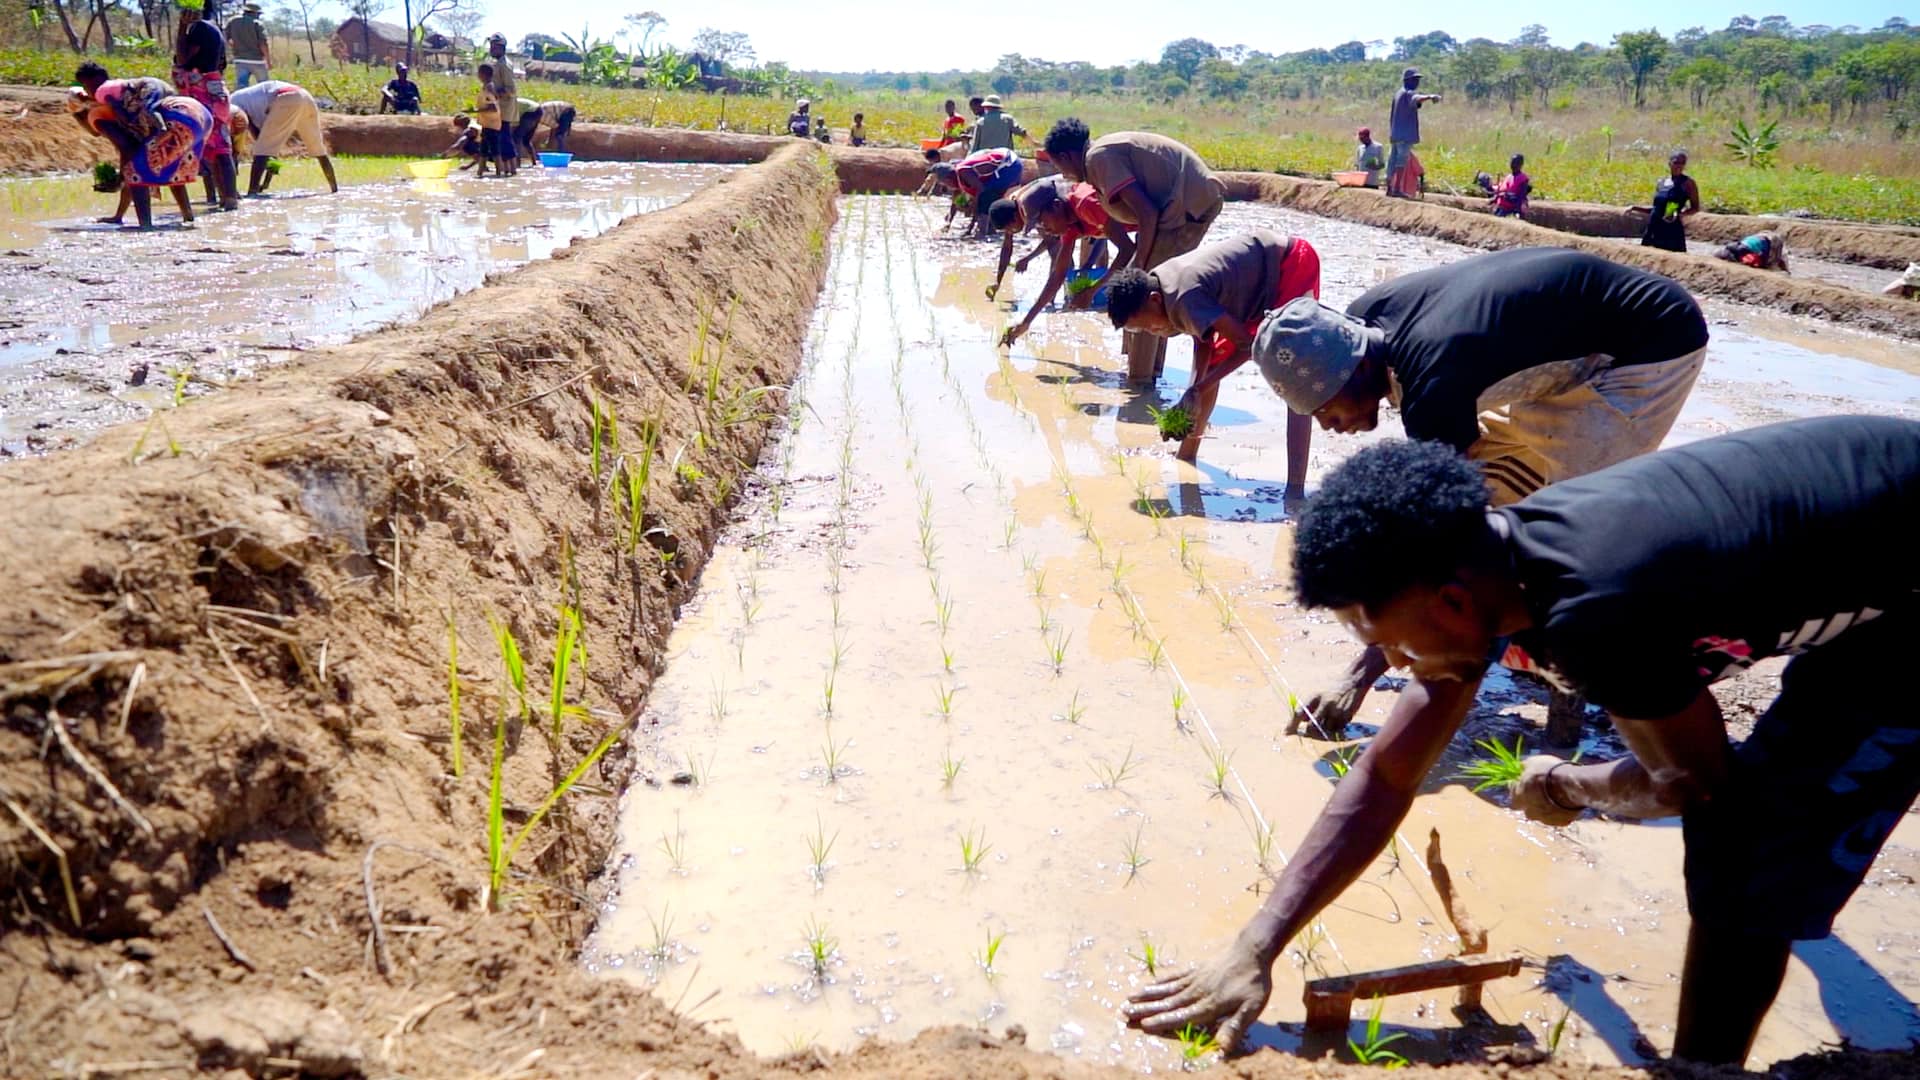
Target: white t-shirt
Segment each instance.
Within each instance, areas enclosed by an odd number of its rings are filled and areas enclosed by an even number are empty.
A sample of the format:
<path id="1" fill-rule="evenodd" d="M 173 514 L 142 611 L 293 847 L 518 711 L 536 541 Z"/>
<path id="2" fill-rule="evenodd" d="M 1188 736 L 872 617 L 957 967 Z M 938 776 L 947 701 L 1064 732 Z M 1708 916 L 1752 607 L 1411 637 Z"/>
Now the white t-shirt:
<path id="1" fill-rule="evenodd" d="M 268 80 L 253 83 L 242 89 L 231 92 L 228 105 L 244 110 L 251 125 L 256 128 L 261 127 L 264 123 L 273 97 L 283 90 L 294 89 L 294 84 L 280 80 Z"/>

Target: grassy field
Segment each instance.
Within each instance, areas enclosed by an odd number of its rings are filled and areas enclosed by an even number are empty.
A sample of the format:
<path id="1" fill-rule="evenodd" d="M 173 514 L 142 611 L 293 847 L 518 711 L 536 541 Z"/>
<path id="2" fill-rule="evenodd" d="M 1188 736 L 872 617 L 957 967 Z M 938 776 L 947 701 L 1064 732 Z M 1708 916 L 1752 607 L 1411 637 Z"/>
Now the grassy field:
<path id="1" fill-rule="evenodd" d="M 1804 209 L 1829 218 L 1920 225 L 1920 146 L 1839 127 L 1782 124 L 1777 168 L 1759 169 L 1740 165 L 1722 146 L 1735 117 L 1691 115 L 1678 110 L 1639 110 L 1561 99 L 1543 110 L 1484 108 L 1444 102 L 1426 111 L 1422 159 L 1435 190 L 1465 190 L 1478 170 L 1500 175 L 1511 153 L 1524 153 L 1540 197 L 1624 204 L 1647 203 L 1670 147 L 1687 146 L 1694 156 L 1690 169 L 1710 210 L 1759 213 Z M 1009 109 L 1039 140 L 1055 118 L 1078 114 L 1098 133 L 1127 129 L 1153 130 L 1186 141 L 1216 168 L 1269 171 L 1320 177 L 1350 165 L 1355 127 L 1385 128 L 1386 91 L 1377 104 L 1323 101 L 1164 102 L 1133 96 L 1024 95 L 1009 102 Z M 771 133 L 781 129 L 791 103 L 784 100 L 528 82 L 521 89 L 530 98 L 562 97 L 576 104 L 583 120 L 677 127 Z M 829 97 L 814 106 L 839 131 L 856 111 L 864 112 L 872 143 L 908 146 L 937 131 L 943 94 L 880 92 Z M 388 71 L 322 61 L 319 66 L 304 63 L 275 71 L 349 111 L 372 112 Z M 0 82 L 60 85 L 70 82 L 74 57 L 68 53 L 0 50 Z M 472 100 L 471 77 L 425 73 L 417 75 L 427 111 L 450 115 Z M 114 73 L 166 76 L 166 63 L 158 57 L 121 56 L 108 59 Z"/>

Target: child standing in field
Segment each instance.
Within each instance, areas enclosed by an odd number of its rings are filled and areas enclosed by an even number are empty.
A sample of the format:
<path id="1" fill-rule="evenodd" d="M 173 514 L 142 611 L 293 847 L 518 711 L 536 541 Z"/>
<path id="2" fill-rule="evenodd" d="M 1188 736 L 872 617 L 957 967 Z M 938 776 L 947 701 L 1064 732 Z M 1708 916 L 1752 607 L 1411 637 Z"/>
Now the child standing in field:
<path id="1" fill-rule="evenodd" d="M 857 147 L 864 146 L 866 142 L 866 136 L 863 113 L 854 113 L 852 125 L 849 130 L 849 137 L 850 145 Z"/>
<path id="2" fill-rule="evenodd" d="M 503 156 L 501 147 L 502 125 L 500 108 L 493 84 L 494 67 L 490 64 L 482 64 L 475 70 L 479 85 L 474 114 L 481 129 L 480 159 L 482 163 L 476 175 L 486 175 L 484 163 L 489 160 L 496 163 L 496 175 L 503 175 L 501 163 Z"/>

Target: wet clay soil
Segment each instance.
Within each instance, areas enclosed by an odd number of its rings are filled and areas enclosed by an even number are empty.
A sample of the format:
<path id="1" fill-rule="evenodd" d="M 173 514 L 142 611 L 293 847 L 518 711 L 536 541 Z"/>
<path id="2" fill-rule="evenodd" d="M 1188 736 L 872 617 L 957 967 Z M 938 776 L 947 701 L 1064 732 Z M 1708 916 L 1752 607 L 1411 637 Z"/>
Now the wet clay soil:
<path id="1" fill-rule="evenodd" d="M 1250 368 L 1229 379 L 1198 469 L 1176 463 L 1117 374 L 1117 338 L 1101 316 L 1051 314 L 1008 356 L 990 347 L 1012 308 L 987 302 L 991 247 L 937 238 L 932 204 L 883 197 L 843 200 L 830 281 L 816 314 L 792 434 L 763 463 L 758 485 L 675 630 L 646 714 L 640 780 L 624 795 L 614 867 L 619 891 L 586 949 L 587 969 L 647 986 L 761 1054 L 907 1038 L 934 1025 L 1022 1025 L 1030 1043 L 1082 1061 L 1156 1070 L 1179 1065 L 1178 1046 L 1126 1031 L 1114 1011 L 1149 971 L 1203 960 L 1256 908 L 1267 872 L 1282 866 L 1335 781 L 1337 750 L 1280 734 L 1289 698 L 1326 684 L 1352 650 L 1336 623 L 1293 607 L 1285 577 L 1291 518 L 1283 500 L 1283 411 Z M 1314 1055 L 1346 1044 L 1302 1033 L 1302 979 L 1455 955 L 1459 947 L 1422 867 L 1429 829 L 1438 829 L 1468 909 L 1492 931 L 1493 950 L 1524 955 L 1522 975 L 1488 985 L 1486 1025 L 1462 1027 L 1445 992 L 1388 1001 L 1384 1016 L 1413 1058 L 1473 1057 L 1491 1043 L 1537 1044 L 1568 1010 L 1563 1060 L 1639 1064 L 1668 1051 L 1686 921 L 1675 823 L 1534 826 L 1451 778 L 1475 738 L 1538 739 L 1545 695 L 1497 675 L 1390 852 L 1289 950 L 1255 1043 Z M 1918 1036 L 1920 822 L 1907 821 L 1828 941 L 1804 946 L 1754 1052 L 1755 1063 L 1791 1057 L 1837 1041 L 1899 1048 Z M 1716 344 L 1674 442 L 1791 416 L 1850 410 L 1920 417 L 1920 378 L 1900 344 L 1727 305 L 1710 307 Z M 1379 280 L 1473 254 L 1466 248 L 1254 205 L 1229 205 L 1219 235 L 1261 226 L 1308 236 L 1323 254 L 1325 299 L 1341 305 Z M 1769 699 L 1776 668 L 1721 687 L 1737 733 Z M 1317 436 L 1311 483 L 1368 439 L 1399 434 L 1392 421 L 1373 437 Z M 1157 399 L 1170 400 L 1188 377 L 1189 347 L 1176 342 Z M 1393 701 L 1388 691 L 1369 700 L 1356 747 Z M 1620 752 L 1596 725 L 1587 752 Z M 1039 267 L 1012 291 L 1031 296 Z"/>
<path id="2" fill-rule="evenodd" d="M 184 231 L 169 205 L 151 233 L 94 223 L 92 215 L 111 211 L 111 195 L 11 229 L 0 257 L 0 455 L 37 452 L 69 444 L 83 433 L 171 403 L 177 374 L 189 373 L 188 394 L 213 389 L 319 345 L 341 342 L 383 325 L 412 320 L 433 306 L 483 283 L 488 276 L 549 255 L 577 239 L 599 234 L 626 217 L 671 206 L 728 169 L 722 166 L 589 164 L 565 170 L 524 169 L 518 178 L 477 180 L 456 170 L 451 181 L 396 180 L 345 187 L 336 195 L 293 187 L 228 214 L 201 212 L 196 225 Z"/>

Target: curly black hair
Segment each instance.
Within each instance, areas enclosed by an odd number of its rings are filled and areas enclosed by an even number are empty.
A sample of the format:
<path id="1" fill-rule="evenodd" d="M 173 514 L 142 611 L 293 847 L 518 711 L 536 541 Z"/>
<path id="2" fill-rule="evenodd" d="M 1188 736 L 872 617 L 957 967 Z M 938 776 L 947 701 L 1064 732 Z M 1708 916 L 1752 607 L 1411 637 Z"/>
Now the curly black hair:
<path id="1" fill-rule="evenodd" d="M 1156 286 L 1150 274 L 1137 268 L 1129 267 L 1110 273 L 1105 280 L 1108 313 L 1114 327 L 1124 329 L 1126 325 L 1144 306 L 1150 294 Z"/>
<path id="2" fill-rule="evenodd" d="M 78 66 L 75 73 L 75 82 L 83 85 L 91 80 L 105 81 L 109 79 L 108 70 L 101 64 L 95 61 L 85 61 Z"/>
<path id="3" fill-rule="evenodd" d="M 1075 117 L 1068 117 L 1057 120 L 1046 136 L 1044 146 L 1050 156 L 1063 154 L 1084 154 L 1091 138 L 1089 129 L 1083 121 Z"/>
<path id="4" fill-rule="evenodd" d="M 1018 214 L 1018 208 L 1013 199 L 1003 197 L 990 205 L 988 213 L 989 226 L 996 231 L 1005 230 L 1014 224 Z"/>
<path id="5" fill-rule="evenodd" d="M 1360 450 L 1331 473 L 1306 510 L 1294 536 L 1293 569 L 1298 601 L 1309 608 L 1377 607 L 1416 585 L 1438 586 L 1452 580 L 1461 566 L 1476 565 L 1485 555 L 1494 535 L 1485 517 L 1489 501 L 1485 480 L 1477 467 L 1445 443 L 1394 440 Z"/>

